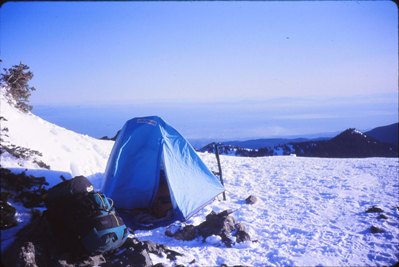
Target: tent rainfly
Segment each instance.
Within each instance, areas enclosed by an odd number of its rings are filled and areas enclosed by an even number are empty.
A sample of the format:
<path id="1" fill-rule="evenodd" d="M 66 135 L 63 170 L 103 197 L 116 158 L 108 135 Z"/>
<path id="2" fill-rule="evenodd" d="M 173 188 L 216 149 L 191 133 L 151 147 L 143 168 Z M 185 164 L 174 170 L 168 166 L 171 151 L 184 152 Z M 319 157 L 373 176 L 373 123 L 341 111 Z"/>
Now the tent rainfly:
<path id="1" fill-rule="evenodd" d="M 206 166 L 186 139 L 158 116 L 149 117 L 133 118 L 125 123 L 116 140 L 108 161 L 105 173 L 105 179 L 102 191 L 113 200 L 116 208 L 122 210 L 147 209 L 151 210 L 159 199 L 159 195 L 169 196 L 170 209 L 173 215 L 173 220 L 185 221 L 225 190 L 219 180 Z"/>

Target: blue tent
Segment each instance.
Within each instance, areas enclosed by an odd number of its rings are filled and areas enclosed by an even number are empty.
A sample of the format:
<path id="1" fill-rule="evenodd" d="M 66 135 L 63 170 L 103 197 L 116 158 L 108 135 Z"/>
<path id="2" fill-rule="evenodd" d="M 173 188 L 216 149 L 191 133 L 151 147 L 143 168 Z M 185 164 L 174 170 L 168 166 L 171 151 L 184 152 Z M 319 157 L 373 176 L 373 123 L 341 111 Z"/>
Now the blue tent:
<path id="1" fill-rule="evenodd" d="M 216 176 L 206 167 L 193 148 L 175 129 L 156 116 L 149 117 L 134 118 L 126 122 L 119 134 L 112 150 L 105 172 L 105 180 L 102 191 L 114 201 L 116 208 L 126 210 L 143 209 L 151 207 L 160 186 L 160 173 L 165 173 L 174 219 L 183 221 L 187 219 L 224 191 L 224 187 Z"/>

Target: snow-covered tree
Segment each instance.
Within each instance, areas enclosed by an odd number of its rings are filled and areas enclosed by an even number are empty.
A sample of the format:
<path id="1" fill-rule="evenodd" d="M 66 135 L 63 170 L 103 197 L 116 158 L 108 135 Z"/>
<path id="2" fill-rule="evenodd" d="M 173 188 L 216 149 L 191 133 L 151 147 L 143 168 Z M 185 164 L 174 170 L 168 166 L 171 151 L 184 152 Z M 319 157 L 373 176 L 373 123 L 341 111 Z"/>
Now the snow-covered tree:
<path id="1" fill-rule="evenodd" d="M 29 103 L 29 98 L 32 91 L 36 90 L 34 87 L 29 85 L 29 81 L 33 78 L 33 73 L 29 70 L 29 66 L 22 63 L 17 64 L 8 69 L 4 68 L 4 73 L 1 73 L 0 80 L 1 86 L 5 87 L 8 96 L 15 100 L 15 106 L 21 110 L 25 112 L 32 110 L 32 107 Z"/>

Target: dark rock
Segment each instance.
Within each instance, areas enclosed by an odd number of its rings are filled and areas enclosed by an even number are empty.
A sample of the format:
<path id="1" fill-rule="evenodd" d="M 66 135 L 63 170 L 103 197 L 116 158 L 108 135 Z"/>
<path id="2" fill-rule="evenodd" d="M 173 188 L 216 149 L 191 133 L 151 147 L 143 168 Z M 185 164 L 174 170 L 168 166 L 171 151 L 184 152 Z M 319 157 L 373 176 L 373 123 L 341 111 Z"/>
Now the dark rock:
<path id="1" fill-rule="evenodd" d="M 154 254 L 162 258 L 164 254 L 166 254 L 168 259 L 172 261 L 176 260 L 177 255 L 178 256 L 182 256 L 184 255 L 180 253 L 172 250 L 161 244 L 157 244 L 151 241 L 140 241 L 137 239 L 133 238 L 129 238 L 125 244 L 121 247 L 132 247 L 137 251 L 146 251 L 146 252 Z"/>
<path id="2" fill-rule="evenodd" d="M 374 213 L 383 212 L 383 211 L 382 209 L 375 206 L 372 207 L 366 210 L 366 213 Z"/>
<path id="3" fill-rule="evenodd" d="M 177 231 L 173 236 L 175 239 L 180 240 L 190 241 L 196 238 L 197 234 L 196 228 L 192 225 L 188 225 L 183 228 Z M 168 234 L 170 234 L 169 232 Z"/>
<path id="4" fill-rule="evenodd" d="M 388 217 L 386 215 L 382 214 L 381 214 L 376 218 L 381 219 L 388 219 Z"/>
<path id="5" fill-rule="evenodd" d="M 144 246 L 149 253 L 155 254 L 160 257 L 163 257 L 163 254 L 166 254 L 168 259 L 172 261 L 175 261 L 177 256 L 182 256 L 184 255 L 180 253 L 175 251 L 168 248 L 164 245 L 155 243 L 150 241 L 146 241 L 142 243 L 144 243 Z"/>
<path id="6" fill-rule="evenodd" d="M 166 236 L 170 237 L 174 237 L 175 233 L 176 232 L 171 231 L 170 229 L 166 229 L 165 234 Z"/>
<path id="7" fill-rule="evenodd" d="M 0 205 L 0 229 L 2 230 L 10 228 L 17 225 L 18 223 L 15 217 L 16 211 L 16 209 L 11 205 L 7 202 L 7 201 L 9 194 L 8 192 L 1 192 Z"/>
<path id="8" fill-rule="evenodd" d="M 240 223 L 236 223 L 235 218 L 230 215 L 233 211 L 227 210 L 217 214 L 212 212 L 206 217 L 206 221 L 202 223 L 197 227 L 199 228 L 198 232 L 205 238 L 211 235 L 218 235 L 222 238 L 222 242 L 228 247 L 231 247 L 233 243 L 230 237 L 231 235 L 236 236 L 236 242 L 241 242 L 251 240 L 249 235 L 246 231 L 244 226 Z"/>
<path id="9" fill-rule="evenodd" d="M 370 228 L 370 232 L 373 233 L 381 233 L 386 232 L 384 230 L 374 226 L 371 226 Z"/>
<path id="10" fill-rule="evenodd" d="M 227 247 L 231 247 L 234 244 L 230 237 L 232 236 L 236 236 L 236 242 L 241 242 L 251 240 L 249 235 L 246 231 L 244 225 L 236 222 L 234 217 L 230 215 L 233 211 L 227 210 L 224 211 L 217 214 L 213 211 L 206 216 L 206 220 L 197 226 L 189 225 L 185 226 L 185 227 L 174 232 L 170 229 L 166 230 L 165 234 L 170 237 L 173 237 L 179 240 L 192 240 L 201 235 L 204 241 L 207 237 L 214 235 L 220 236 L 222 241 Z"/>
<path id="11" fill-rule="evenodd" d="M 206 221 L 198 225 L 198 231 L 201 236 L 205 238 L 212 235 L 217 235 L 221 236 L 224 233 L 228 234 L 235 230 L 235 220 L 232 216 L 228 215 L 232 212 L 230 211 L 224 211 L 218 214 L 212 211 L 211 213 L 206 216 Z"/>
<path id="12" fill-rule="evenodd" d="M 78 265 L 83 266 L 99 266 L 107 262 L 104 256 L 100 254 L 98 255 L 90 256 L 86 257 L 88 258 L 82 259 L 82 262 Z M 68 265 L 69 267 L 69 264 Z"/>
<path id="13" fill-rule="evenodd" d="M 235 225 L 235 229 L 238 231 L 246 231 L 246 229 L 244 225 L 240 223 L 236 223 Z"/>
<path id="14" fill-rule="evenodd" d="M 165 247 L 163 245 L 157 244 L 151 241 L 145 241 L 144 243 L 143 241 L 144 247 L 149 253 L 152 253 L 158 255 L 156 256 L 162 257 L 162 252 L 166 251 L 165 250 Z"/>
<path id="15" fill-rule="evenodd" d="M 236 242 L 239 243 L 247 241 L 251 241 L 251 239 L 248 233 L 244 231 L 237 231 L 236 236 Z"/>
<path id="16" fill-rule="evenodd" d="M 257 200 L 256 196 L 252 195 L 251 195 L 246 199 L 245 200 L 246 204 L 254 204 L 258 201 Z"/>
<path id="17" fill-rule="evenodd" d="M 184 255 L 180 253 L 169 249 L 166 250 L 167 258 L 170 260 L 175 261 L 177 256 L 182 256 Z"/>
<path id="18" fill-rule="evenodd" d="M 222 232 L 222 233 L 218 235 L 221 237 L 221 241 L 225 244 L 226 247 L 232 247 L 233 243 L 233 242 L 230 238 L 229 234 L 225 232 Z"/>
<path id="19" fill-rule="evenodd" d="M 135 266 L 151 266 L 153 265 L 150 257 L 149 252 L 146 248 L 146 243 L 142 242 L 135 238 L 128 238 L 124 244 L 114 253 L 110 253 L 105 255 L 106 263 L 101 266 L 105 266 L 109 267 L 116 266 L 131 266 L 133 262 Z"/>
<path id="20" fill-rule="evenodd" d="M 224 231 L 228 233 L 230 233 L 235 230 L 235 226 L 236 222 L 235 223 L 235 218 L 231 216 L 227 216 L 227 218 L 226 216 L 223 222 L 223 227 L 222 231 Z"/>
<path id="21" fill-rule="evenodd" d="M 236 242 L 239 243 L 247 241 L 251 241 L 250 235 L 247 232 L 245 228 L 241 223 L 237 223 L 235 226 L 236 230 L 236 235 L 235 233 L 236 238 Z"/>
<path id="22" fill-rule="evenodd" d="M 142 250 L 136 249 L 132 247 L 123 248 L 121 254 L 120 252 L 117 256 L 113 255 L 110 255 L 105 257 L 106 262 L 100 266 L 112 267 L 113 266 L 133 266 L 141 266 L 145 267 L 153 265 L 150 257 L 147 251 L 146 250 Z"/>

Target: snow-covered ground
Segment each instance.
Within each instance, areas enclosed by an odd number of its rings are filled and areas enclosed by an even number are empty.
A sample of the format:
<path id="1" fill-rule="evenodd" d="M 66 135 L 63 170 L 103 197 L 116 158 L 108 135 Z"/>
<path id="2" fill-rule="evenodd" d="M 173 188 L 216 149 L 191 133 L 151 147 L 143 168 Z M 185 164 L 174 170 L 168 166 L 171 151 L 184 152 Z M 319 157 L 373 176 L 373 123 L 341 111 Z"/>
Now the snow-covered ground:
<path id="1" fill-rule="evenodd" d="M 137 234 L 141 239 L 154 241 L 166 244 L 174 249 L 190 255 L 182 263 L 186 265 L 195 258 L 197 265 L 233 265 L 268 266 L 272 265 L 297 266 L 348 266 L 387 265 L 397 263 L 399 256 L 399 212 L 397 207 L 399 203 L 398 160 L 382 158 L 356 159 L 329 159 L 280 156 L 261 158 L 246 158 L 221 156 L 227 192 L 227 201 L 217 200 L 186 223 L 199 224 L 211 210 L 220 211 L 227 209 L 237 210 L 232 215 L 248 228 L 252 239 L 259 242 L 243 244 L 230 248 L 222 247 L 221 242 L 203 244 L 200 240 L 188 242 L 176 241 L 164 236 L 165 227 L 150 231 L 141 231 Z M 379 214 L 364 212 L 374 205 L 383 209 L 388 219 L 377 219 Z M 253 205 L 246 205 L 244 199 L 252 194 L 258 198 L 258 202 Z M 201 154 L 208 166 L 215 164 L 214 156 L 209 154 Z M 369 231 L 371 225 L 383 229 L 385 233 L 373 234 Z"/>
<path id="2" fill-rule="evenodd" d="M 24 113 L 16 109 L 9 102 L 4 93 L 4 88 L 1 88 L 0 99 L 1 132 L 2 146 L 8 146 L 11 144 L 40 152 L 43 156 L 34 155 L 31 160 L 26 160 L 18 159 L 7 153 L 0 155 L 0 162 L 2 166 L 12 168 L 19 168 L 38 169 L 37 165 L 33 163 L 33 159 L 40 160 L 50 166 L 51 171 L 47 171 L 45 175 L 50 175 L 56 179 L 54 182 L 60 182 L 58 172 L 68 178 L 78 175 L 90 176 L 94 183 L 101 182 L 100 178 L 105 169 L 109 154 L 114 142 L 110 141 L 96 139 L 88 136 L 79 134 L 46 121 L 31 113 Z M 34 171 L 33 175 L 39 175 L 37 171 Z"/>
<path id="3" fill-rule="evenodd" d="M 142 240 L 151 240 L 163 244 L 186 255 L 177 259 L 176 263 L 195 266 L 245 265 L 254 266 L 274 265 L 317 266 L 346 266 L 391 265 L 399 261 L 399 162 L 397 158 L 338 159 L 304 158 L 288 156 L 281 156 L 258 158 L 249 158 L 221 156 L 227 200 L 223 201 L 220 197 L 184 223 L 197 225 L 205 220 L 205 216 L 212 210 L 218 212 L 228 209 L 236 210 L 232 215 L 248 229 L 252 242 L 238 244 L 230 248 L 225 247 L 218 238 L 208 238 L 204 244 L 202 240 L 184 241 L 175 240 L 165 235 L 165 227 L 143 231 L 136 231 L 136 236 Z M 36 150 L 43 154 L 37 158 L 50 166 L 50 170 L 40 168 L 30 160 L 19 160 L 4 152 L 0 158 L 2 167 L 10 168 L 17 172 L 27 168 L 30 174 L 47 177 L 51 185 L 60 182 L 59 175 L 70 177 L 83 174 L 93 181 L 98 190 L 101 186 L 104 170 L 113 142 L 99 140 L 78 134 L 47 122 L 32 114 L 24 114 L 9 105 L 1 93 L 1 116 L 7 120 L 1 120 L 1 129 L 8 128 L 7 136 L 2 136 L 5 144 L 11 144 Z M 216 170 L 216 160 L 213 154 L 199 154 L 211 169 Z M 365 213 L 372 205 L 382 209 L 386 219 L 378 218 L 379 213 Z M 245 204 L 245 198 L 252 194 L 259 199 L 254 205 Z M 1 236 L 9 241 L 13 229 L 2 231 Z M 374 234 L 370 232 L 371 225 L 381 229 L 385 232 Z M 167 261 L 151 254 L 154 263 Z M 21 208 L 19 217 L 23 220 L 27 218 Z"/>

